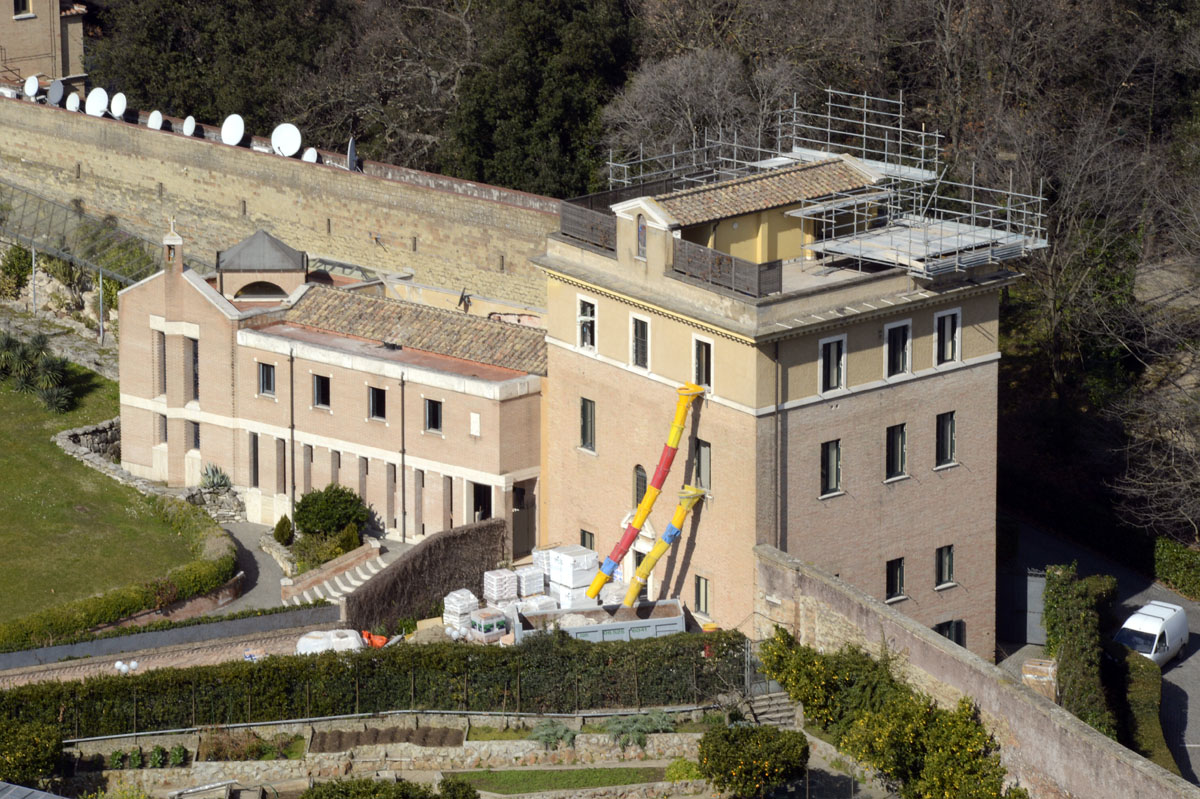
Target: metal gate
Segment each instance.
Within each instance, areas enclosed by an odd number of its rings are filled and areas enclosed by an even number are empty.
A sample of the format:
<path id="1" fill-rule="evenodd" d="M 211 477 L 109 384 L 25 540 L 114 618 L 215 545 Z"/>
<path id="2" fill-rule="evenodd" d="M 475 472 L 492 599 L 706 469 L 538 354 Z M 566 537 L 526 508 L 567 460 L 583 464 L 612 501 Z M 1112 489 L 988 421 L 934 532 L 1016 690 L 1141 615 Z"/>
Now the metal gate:
<path id="1" fill-rule="evenodd" d="M 749 698 L 783 691 L 782 686 L 774 680 L 763 674 L 761 670 L 762 664 L 758 656 L 759 649 L 761 642 L 748 642 L 744 650 L 745 654 L 745 680 L 746 696 Z"/>
<path id="2" fill-rule="evenodd" d="M 1046 636 L 1042 620 L 1043 608 L 1043 593 L 1045 585 L 1045 570 L 1029 568 L 1023 573 L 1002 573 L 999 578 L 997 613 L 998 618 L 997 631 L 999 637 L 1006 642 L 1045 645 Z"/>

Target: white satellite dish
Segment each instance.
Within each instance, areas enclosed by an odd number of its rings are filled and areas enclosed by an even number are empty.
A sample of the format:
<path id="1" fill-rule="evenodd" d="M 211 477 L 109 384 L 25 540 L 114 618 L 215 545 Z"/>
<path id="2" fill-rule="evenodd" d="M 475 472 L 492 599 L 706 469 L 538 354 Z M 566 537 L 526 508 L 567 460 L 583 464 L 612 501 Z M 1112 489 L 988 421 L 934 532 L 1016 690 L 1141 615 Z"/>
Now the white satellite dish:
<path id="1" fill-rule="evenodd" d="M 50 105 L 59 106 L 62 102 L 64 94 L 64 86 L 61 80 L 54 80 L 49 88 L 47 96 L 47 101 Z"/>
<path id="2" fill-rule="evenodd" d="M 108 93 L 102 88 L 96 87 L 87 96 L 85 103 L 85 111 L 88 115 L 96 117 L 101 117 L 105 114 L 108 104 Z"/>
<path id="3" fill-rule="evenodd" d="M 271 147 L 276 154 L 287 157 L 292 157 L 300 150 L 302 139 L 300 131 L 294 124 L 284 123 L 277 126 L 271 134 Z"/>
<path id="4" fill-rule="evenodd" d="M 153 110 L 150 114 L 146 125 L 151 129 L 157 130 L 161 130 L 163 125 L 163 116 L 161 112 L 157 110 Z"/>
<path id="5" fill-rule="evenodd" d="M 183 135 L 190 137 L 194 135 L 196 127 L 196 122 L 193 116 L 190 115 L 186 117 L 183 126 Z"/>
<path id="6" fill-rule="evenodd" d="M 25 95 L 30 98 L 35 98 L 39 88 L 39 83 L 38 78 L 34 75 L 30 75 L 24 80 L 23 90 Z"/>
<path id="7" fill-rule="evenodd" d="M 318 163 L 318 151 L 313 147 L 307 147 L 301 157 L 302 161 L 310 163 Z"/>
<path id="8" fill-rule="evenodd" d="M 223 121 L 220 134 L 222 142 L 228 145 L 238 145 L 244 137 L 245 131 L 243 118 L 236 114 L 231 114 Z"/>
<path id="9" fill-rule="evenodd" d="M 79 112 L 81 103 L 79 95 L 75 93 L 72 93 L 66 97 L 66 110 L 73 112 Z"/>
<path id="10" fill-rule="evenodd" d="M 112 97 L 110 105 L 110 110 L 113 117 L 118 119 L 122 119 L 127 109 L 127 99 L 123 93 L 119 92 Z"/>

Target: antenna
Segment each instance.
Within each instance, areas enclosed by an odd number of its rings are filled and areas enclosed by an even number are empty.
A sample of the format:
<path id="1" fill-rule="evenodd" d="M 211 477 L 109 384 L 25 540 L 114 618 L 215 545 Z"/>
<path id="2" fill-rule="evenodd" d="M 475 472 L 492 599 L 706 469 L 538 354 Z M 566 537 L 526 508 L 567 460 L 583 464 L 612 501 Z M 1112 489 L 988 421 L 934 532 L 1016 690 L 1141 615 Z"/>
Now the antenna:
<path id="1" fill-rule="evenodd" d="M 183 126 L 183 135 L 187 137 L 191 137 L 195 134 L 196 123 L 195 118 L 189 114 L 184 121 Z"/>
<path id="2" fill-rule="evenodd" d="M 231 114 L 226 118 L 222 124 L 220 135 L 223 143 L 233 146 L 240 144 L 245 134 L 244 122 L 241 116 L 237 114 Z"/>
<path id="3" fill-rule="evenodd" d="M 117 119 L 123 119 L 127 108 L 127 98 L 123 93 L 119 92 L 112 96 L 110 107 L 110 111 L 113 117 Z"/>
<path id="4" fill-rule="evenodd" d="M 96 117 L 103 117 L 108 107 L 108 93 L 102 88 L 98 87 L 91 90 L 87 96 L 85 103 L 85 111 L 88 115 Z"/>
<path id="5" fill-rule="evenodd" d="M 357 156 L 354 138 L 352 136 L 349 141 L 347 153 L 347 169 L 351 171 L 357 171 Z"/>
<path id="6" fill-rule="evenodd" d="M 30 75 L 25 80 L 23 86 L 23 92 L 29 99 L 35 99 L 39 88 L 39 82 L 36 75 Z"/>
<path id="7" fill-rule="evenodd" d="M 293 157 L 301 149 L 301 133 L 295 125 L 290 123 L 284 123 L 277 126 L 271 134 L 271 147 L 276 154 L 286 157 Z"/>
<path id="8" fill-rule="evenodd" d="M 79 95 L 74 92 L 67 96 L 65 107 L 68 111 L 75 112 L 79 112 L 81 103 Z"/>
<path id="9" fill-rule="evenodd" d="M 317 163 L 319 159 L 318 152 L 315 147 L 307 147 L 301 157 L 302 161 L 310 163 Z"/>
<path id="10" fill-rule="evenodd" d="M 47 99 L 48 104 L 59 107 L 62 102 L 64 94 L 64 86 L 61 80 L 55 79 L 48 90 Z"/>
<path id="11" fill-rule="evenodd" d="M 157 110 L 153 110 L 150 114 L 146 125 L 151 129 L 157 130 L 161 130 L 163 125 L 163 114 Z"/>

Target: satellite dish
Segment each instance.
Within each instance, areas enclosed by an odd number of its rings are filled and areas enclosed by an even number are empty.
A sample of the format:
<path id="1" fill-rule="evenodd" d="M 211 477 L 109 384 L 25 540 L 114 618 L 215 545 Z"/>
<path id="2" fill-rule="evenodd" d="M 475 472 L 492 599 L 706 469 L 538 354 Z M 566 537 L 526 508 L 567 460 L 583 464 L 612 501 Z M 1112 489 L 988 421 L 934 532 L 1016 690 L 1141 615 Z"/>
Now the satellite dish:
<path id="1" fill-rule="evenodd" d="M 302 161 L 310 163 L 318 163 L 318 153 L 315 147 L 308 147 L 304 152 L 301 158 Z"/>
<path id="2" fill-rule="evenodd" d="M 79 95 L 75 93 L 72 93 L 66 97 L 66 110 L 73 112 L 78 112 L 81 104 Z"/>
<path id="3" fill-rule="evenodd" d="M 127 99 L 123 93 L 119 92 L 111 98 L 110 110 L 113 117 L 118 119 L 122 119 L 127 109 Z"/>
<path id="4" fill-rule="evenodd" d="M 293 157 L 301 149 L 301 134 L 298 128 L 290 123 L 284 123 L 277 126 L 271 134 L 271 147 L 276 154 L 287 157 Z"/>
<path id="5" fill-rule="evenodd" d="M 151 129 L 157 130 L 161 130 L 163 125 L 163 116 L 161 112 L 157 110 L 153 110 L 150 114 L 146 125 Z"/>
<path id="6" fill-rule="evenodd" d="M 39 87 L 39 81 L 35 75 L 30 75 L 25 79 L 23 89 L 26 96 L 32 99 L 36 97 Z"/>
<path id="7" fill-rule="evenodd" d="M 61 80 L 54 80 L 49 88 L 47 96 L 47 101 L 50 105 L 59 106 L 62 102 L 64 94 L 64 87 Z"/>
<path id="8" fill-rule="evenodd" d="M 194 136 L 196 125 L 195 118 L 190 115 L 185 120 L 183 126 L 183 134 L 188 137 Z"/>
<path id="9" fill-rule="evenodd" d="M 85 111 L 88 115 L 96 117 L 101 117 L 105 114 L 108 104 L 108 96 L 106 91 L 102 88 L 96 87 L 87 96 L 85 103 Z"/>
<path id="10" fill-rule="evenodd" d="M 347 169 L 351 171 L 357 171 L 357 156 L 355 142 L 352 136 L 349 141 L 347 153 Z"/>
<path id="11" fill-rule="evenodd" d="M 237 114 L 231 114 L 223 121 L 220 134 L 222 142 L 228 145 L 238 145 L 244 137 L 245 131 L 244 122 L 241 116 Z"/>

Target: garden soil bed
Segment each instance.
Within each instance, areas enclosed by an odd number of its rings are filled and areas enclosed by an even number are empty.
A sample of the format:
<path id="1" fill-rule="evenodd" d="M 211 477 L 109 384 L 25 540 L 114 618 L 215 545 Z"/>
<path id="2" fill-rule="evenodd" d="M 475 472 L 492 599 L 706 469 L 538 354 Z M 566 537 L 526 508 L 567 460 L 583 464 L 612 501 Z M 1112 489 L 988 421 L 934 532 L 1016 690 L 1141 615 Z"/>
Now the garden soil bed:
<path id="1" fill-rule="evenodd" d="M 347 751 L 357 746 L 384 744 L 407 743 L 429 747 L 453 747 L 462 746 L 464 739 L 464 730 L 439 727 L 423 727 L 415 729 L 399 728 L 369 729 L 358 731 L 321 731 L 314 734 L 308 750 L 313 753 L 330 753 Z"/>

